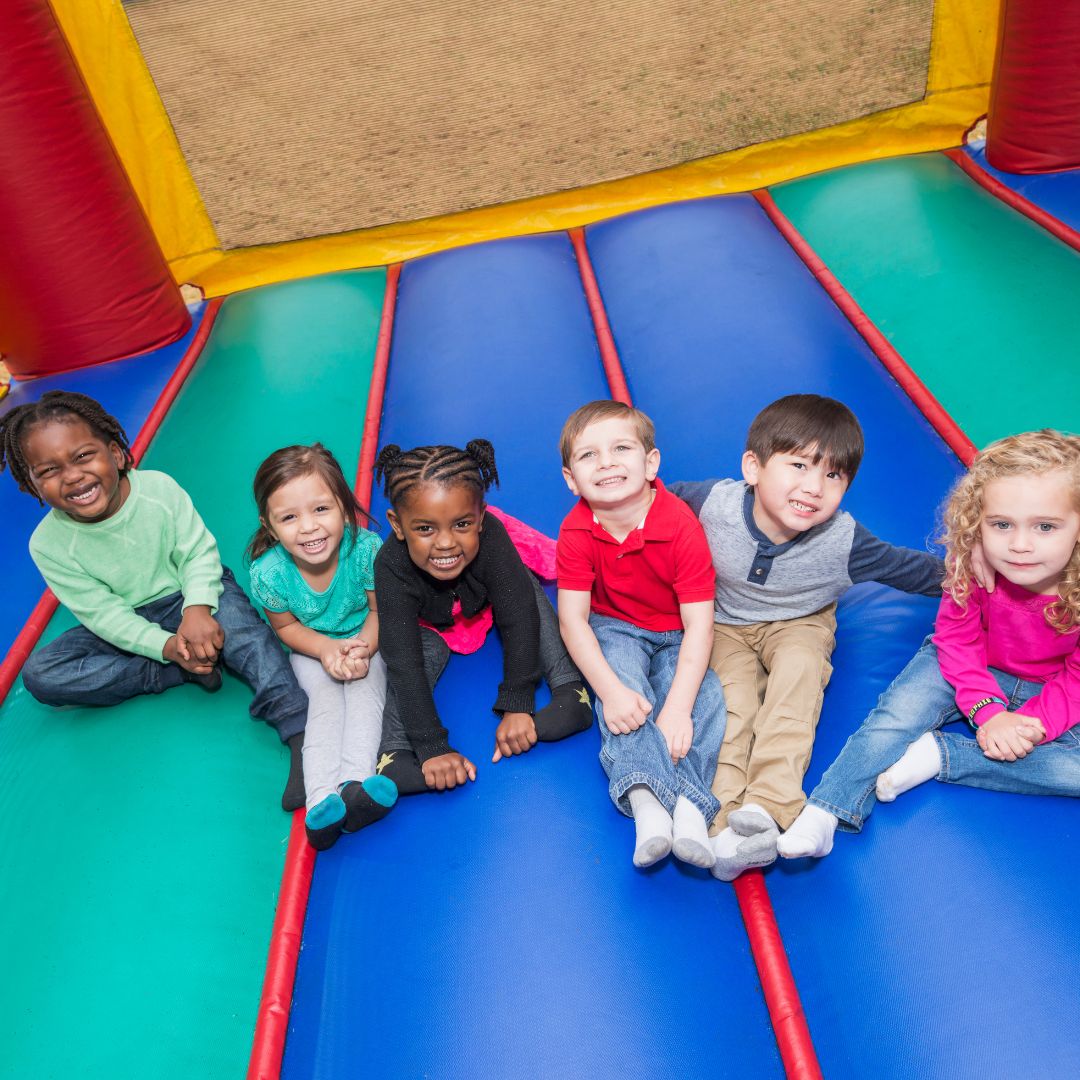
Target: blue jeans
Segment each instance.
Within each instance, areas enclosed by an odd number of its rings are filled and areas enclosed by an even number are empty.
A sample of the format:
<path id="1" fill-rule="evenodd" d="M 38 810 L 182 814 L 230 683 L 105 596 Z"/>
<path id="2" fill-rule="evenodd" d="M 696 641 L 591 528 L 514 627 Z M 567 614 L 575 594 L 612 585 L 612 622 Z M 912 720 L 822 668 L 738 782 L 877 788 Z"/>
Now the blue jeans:
<path id="1" fill-rule="evenodd" d="M 142 694 L 157 694 L 184 682 L 184 672 L 176 663 L 165 663 L 118 649 L 79 625 L 30 655 L 22 670 L 23 684 L 36 699 L 47 705 L 111 706 Z M 256 691 L 249 710 L 253 717 L 263 719 L 274 727 L 283 742 L 305 729 L 307 698 L 297 683 L 287 656 L 272 631 L 259 616 L 229 570 L 224 567 L 222 576 L 223 590 L 215 617 L 226 637 L 221 656 L 224 666 L 242 677 Z M 183 595 L 179 591 L 135 609 L 137 614 L 172 634 L 178 629 L 183 613 Z"/>
<path id="2" fill-rule="evenodd" d="M 670 813 L 680 795 L 690 800 L 710 823 L 720 807 L 711 789 L 726 722 L 724 699 L 720 681 L 712 670 L 707 670 L 692 711 L 694 731 L 690 752 L 677 765 L 673 762 L 666 742 L 656 723 L 673 680 L 684 632 L 680 631 L 657 632 L 646 630 L 619 619 L 593 614 L 589 620 L 607 662 L 623 684 L 646 698 L 652 705 L 652 711 L 642 726 L 629 734 L 613 734 L 604 722 L 602 702 L 596 698 L 601 743 L 600 760 L 609 778 L 609 793 L 617 807 L 632 817 L 627 790 L 638 783 L 647 786 Z"/>
<path id="3" fill-rule="evenodd" d="M 1013 763 L 988 759 L 970 735 L 937 730 L 948 723 L 965 720 L 956 708 L 954 688 L 942 677 L 935 646 L 929 636 L 918 652 L 879 699 L 875 709 L 851 737 L 810 796 L 809 801 L 835 815 L 844 831 L 859 831 L 876 803 L 876 777 L 896 762 L 911 743 L 927 732 L 934 732 L 941 758 L 939 781 L 1014 793 L 1080 796 L 1080 738 L 1075 727 L 1050 742 L 1038 746 L 1027 756 Z M 1042 690 L 1042 685 L 996 669 L 990 669 L 1011 712 Z"/>

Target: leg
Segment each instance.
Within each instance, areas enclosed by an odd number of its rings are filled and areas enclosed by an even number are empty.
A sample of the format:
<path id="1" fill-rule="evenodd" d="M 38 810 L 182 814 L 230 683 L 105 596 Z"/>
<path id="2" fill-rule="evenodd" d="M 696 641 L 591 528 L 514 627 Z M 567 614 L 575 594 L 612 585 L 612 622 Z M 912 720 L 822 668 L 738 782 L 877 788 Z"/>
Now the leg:
<path id="1" fill-rule="evenodd" d="M 720 679 L 726 708 L 726 726 L 715 769 L 712 791 L 719 803 L 720 807 L 709 832 L 715 836 L 725 827 L 729 813 L 742 805 L 745 794 L 747 771 L 752 745 L 754 726 L 765 688 L 765 672 L 744 627 L 715 624 L 710 667 Z"/>
<path id="2" fill-rule="evenodd" d="M 183 672 L 179 665 L 161 662 L 120 650 L 80 625 L 65 632 L 49 644 L 33 652 L 24 665 L 22 675 L 25 688 L 39 701 L 48 705 L 108 706 L 118 704 L 140 694 L 158 693 L 183 683 Z"/>
<path id="3" fill-rule="evenodd" d="M 758 716 L 748 770 L 746 802 L 762 808 L 782 829 L 790 826 L 806 802 L 801 785 L 809 762 L 825 689 L 832 672 L 830 659 L 835 640 L 835 604 L 808 617 L 772 623 L 764 629 L 761 641 L 761 659 L 768 676 L 764 699 Z"/>
<path id="4" fill-rule="evenodd" d="M 429 792 L 420 764 L 413 751 L 401 716 L 398 702 L 392 686 L 387 688 L 376 772 L 392 780 L 400 794 L 416 794 Z M 421 636 L 424 670 L 429 684 L 433 689 L 449 659 L 450 651 L 444 640 L 431 629 L 421 628 Z"/>
<path id="5" fill-rule="evenodd" d="M 934 645 L 928 637 L 919 651 L 879 699 L 874 710 L 850 738 L 811 795 L 803 812 L 779 842 L 780 854 L 790 858 L 811 854 L 822 855 L 831 850 L 833 830 L 838 826 L 849 831 L 859 831 L 876 802 L 875 788 L 878 775 L 901 758 L 909 745 L 926 732 L 960 718 L 955 706 L 953 688 L 942 678 Z"/>
<path id="6" fill-rule="evenodd" d="M 588 729 L 592 721 L 592 705 L 582 677 L 570 658 L 562 641 L 557 617 L 549 599 L 535 576 L 530 574 L 534 587 L 540 623 L 540 656 L 542 670 L 552 696 L 549 704 L 536 712 L 534 719 L 538 741 L 556 741 Z"/>
<path id="7" fill-rule="evenodd" d="M 338 797 L 338 793 L 346 710 L 344 686 L 327 674 L 319 660 L 294 652 L 289 659 L 299 685 L 307 695 L 308 707 L 302 754 L 306 798 L 305 805 L 309 812 L 329 796 Z"/>
<path id="8" fill-rule="evenodd" d="M 240 675 L 254 690 L 254 696 L 248 710 L 253 717 L 264 720 L 274 728 L 283 743 L 303 732 L 307 713 L 307 702 L 297 683 L 287 657 L 275 635 L 257 613 L 229 570 L 225 567 L 222 578 L 223 589 L 216 618 L 225 633 L 222 659 L 226 667 Z"/>
<path id="9" fill-rule="evenodd" d="M 345 719 L 342 735 L 339 772 L 337 778 L 338 787 L 353 780 L 361 780 L 374 774 L 382 735 L 382 723 L 387 693 L 387 676 L 385 663 L 379 653 L 372 657 L 366 678 L 343 684 Z"/>
<path id="10" fill-rule="evenodd" d="M 936 778 L 944 782 L 1013 793 L 1080 797 L 1080 731 L 1074 727 L 1052 741 L 1035 747 L 1026 757 L 1014 762 L 995 761 L 984 756 L 974 739 L 953 733 L 935 732 L 941 758 L 941 770 Z"/>

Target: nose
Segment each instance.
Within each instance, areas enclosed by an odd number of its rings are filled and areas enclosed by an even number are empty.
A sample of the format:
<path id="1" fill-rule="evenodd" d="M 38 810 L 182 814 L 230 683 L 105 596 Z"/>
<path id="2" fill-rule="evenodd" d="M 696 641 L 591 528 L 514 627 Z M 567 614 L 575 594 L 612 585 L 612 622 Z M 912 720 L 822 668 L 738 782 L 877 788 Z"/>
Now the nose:
<path id="1" fill-rule="evenodd" d="M 448 530 L 440 530 L 436 535 L 434 545 L 437 550 L 445 550 L 454 547 L 454 539 L 452 533 Z"/>
<path id="2" fill-rule="evenodd" d="M 802 488 L 807 494 L 820 497 L 823 489 L 823 485 L 824 469 L 818 466 L 810 466 L 804 471 L 803 476 Z"/>
<path id="3" fill-rule="evenodd" d="M 1018 528 L 1009 531 L 1009 546 L 1010 550 L 1018 553 L 1029 552 L 1033 549 L 1033 540 L 1031 531 L 1025 528 Z"/>

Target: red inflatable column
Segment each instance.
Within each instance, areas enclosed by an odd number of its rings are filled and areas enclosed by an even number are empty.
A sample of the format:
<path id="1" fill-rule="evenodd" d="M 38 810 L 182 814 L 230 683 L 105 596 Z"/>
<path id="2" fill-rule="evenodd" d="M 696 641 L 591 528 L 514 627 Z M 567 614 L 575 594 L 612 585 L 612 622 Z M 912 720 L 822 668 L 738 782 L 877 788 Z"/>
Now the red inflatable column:
<path id="1" fill-rule="evenodd" d="M 144 352 L 178 339 L 192 322 L 146 218 L 98 116 L 49 4 L 42 0 L 3 0 L 0 58 L 0 350 L 11 373 L 22 378 L 60 372 Z"/>
<path id="2" fill-rule="evenodd" d="M 988 123 L 987 158 L 992 167 L 1015 173 L 1033 173 L 1080 167 L 1080 4 L 1073 0 L 1002 0 L 1001 21 Z"/>

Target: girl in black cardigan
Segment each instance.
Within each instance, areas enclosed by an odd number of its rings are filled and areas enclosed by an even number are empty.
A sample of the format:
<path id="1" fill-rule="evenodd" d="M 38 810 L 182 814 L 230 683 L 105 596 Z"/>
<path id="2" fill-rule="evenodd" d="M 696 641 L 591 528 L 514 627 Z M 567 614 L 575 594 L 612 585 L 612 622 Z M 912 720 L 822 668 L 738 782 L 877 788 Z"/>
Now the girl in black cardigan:
<path id="1" fill-rule="evenodd" d="M 402 794 L 449 789 L 476 778 L 476 765 L 453 749 L 436 710 L 432 690 L 453 651 L 467 653 L 479 648 L 492 624 L 499 628 L 504 652 L 504 673 L 493 708 L 499 718 L 492 761 L 529 751 L 537 741 L 555 741 L 591 726 L 591 703 L 581 677 L 562 644 L 554 610 L 536 579 L 527 569 L 503 522 L 485 507 L 484 493 L 498 481 L 493 448 L 486 440 L 472 440 L 463 450 L 450 446 L 427 446 L 405 451 L 393 444 L 382 449 L 374 470 L 392 507 L 386 515 L 395 535 L 382 546 L 375 562 L 375 591 L 380 620 L 380 649 L 390 676 L 377 771 L 393 780 Z M 551 691 L 551 704 L 536 712 L 534 694 L 542 671 Z"/>

